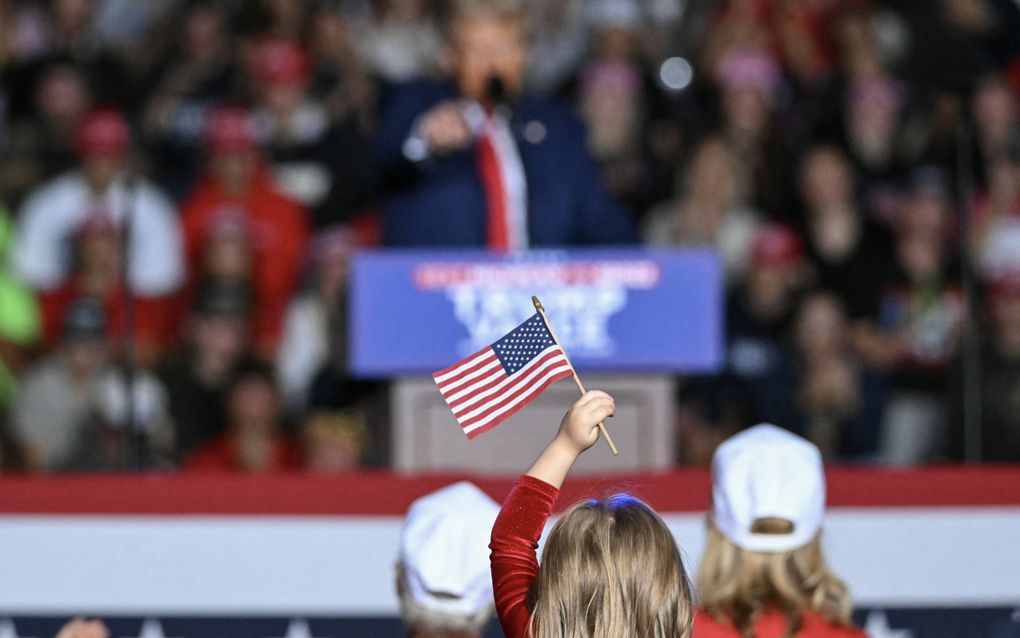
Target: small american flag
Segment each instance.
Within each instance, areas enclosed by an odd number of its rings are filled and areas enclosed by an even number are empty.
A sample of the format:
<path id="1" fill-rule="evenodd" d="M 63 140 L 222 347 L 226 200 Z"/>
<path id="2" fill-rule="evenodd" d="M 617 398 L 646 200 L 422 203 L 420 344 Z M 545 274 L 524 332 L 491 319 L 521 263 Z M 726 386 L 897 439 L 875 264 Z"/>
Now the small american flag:
<path id="1" fill-rule="evenodd" d="M 563 351 L 553 338 L 541 315 L 537 313 L 496 342 L 450 367 L 432 374 L 440 391 L 469 439 L 473 438 L 499 424 L 540 394 L 550 384 L 573 373 Z"/>

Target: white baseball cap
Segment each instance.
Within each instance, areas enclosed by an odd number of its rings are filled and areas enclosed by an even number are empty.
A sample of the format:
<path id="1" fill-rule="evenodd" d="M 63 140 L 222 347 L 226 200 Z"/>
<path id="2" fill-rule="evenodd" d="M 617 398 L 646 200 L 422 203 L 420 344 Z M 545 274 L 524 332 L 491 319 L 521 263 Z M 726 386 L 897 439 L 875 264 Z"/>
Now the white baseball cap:
<path id="1" fill-rule="evenodd" d="M 761 552 L 785 552 L 802 547 L 812 540 L 821 528 L 825 507 L 825 480 L 821 455 L 817 447 L 801 437 L 770 424 L 760 424 L 737 434 L 724 441 L 714 454 L 712 465 L 713 492 L 711 517 L 718 530 L 737 546 L 747 550 Z M 780 518 L 793 524 L 792 532 L 784 534 L 765 534 L 752 532 L 755 521 L 764 518 Z"/>
<path id="2" fill-rule="evenodd" d="M 418 499 L 410 507 L 401 533 L 400 552 L 404 585 L 415 602 L 425 609 L 447 615 L 466 616 L 474 615 L 494 603 L 489 561 L 489 544 L 492 528 L 499 510 L 499 505 L 470 482 L 460 482 Z"/>

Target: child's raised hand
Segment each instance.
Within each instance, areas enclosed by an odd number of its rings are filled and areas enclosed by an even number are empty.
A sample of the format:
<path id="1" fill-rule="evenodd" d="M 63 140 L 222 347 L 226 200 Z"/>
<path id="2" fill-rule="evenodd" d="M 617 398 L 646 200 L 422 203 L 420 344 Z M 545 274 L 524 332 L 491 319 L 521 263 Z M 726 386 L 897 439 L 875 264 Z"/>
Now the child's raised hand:
<path id="1" fill-rule="evenodd" d="M 568 411 L 561 422 L 558 433 L 526 474 L 559 488 L 577 457 L 597 441 L 599 434 L 598 423 L 615 412 L 615 404 L 612 396 L 600 391 L 588 391 Z"/>
<path id="2" fill-rule="evenodd" d="M 556 439 L 560 444 L 569 448 L 575 455 L 579 455 L 593 445 L 597 440 L 599 435 L 598 424 L 615 412 L 615 403 L 613 398 L 605 392 L 599 391 L 588 391 L 573 405 L 563 418 Z"/>

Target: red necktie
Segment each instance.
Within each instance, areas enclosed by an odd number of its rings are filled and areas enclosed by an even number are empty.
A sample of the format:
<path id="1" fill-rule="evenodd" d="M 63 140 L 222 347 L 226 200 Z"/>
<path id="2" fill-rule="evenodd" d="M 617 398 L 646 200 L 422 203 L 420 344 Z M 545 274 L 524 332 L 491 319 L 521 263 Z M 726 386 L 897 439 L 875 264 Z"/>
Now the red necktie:
<path id="1" fill-rule="evenodd" d="M 487 204 L 487 246 L 491 249 L 505 252 L 509 249 L 508 216 L 506 189 L 500 169 L 499 161 L 493 141 L 491 131 L 486 129 L 478 139 L 477 148 L 477 160 L 481 181 L 485 192 Z"/>

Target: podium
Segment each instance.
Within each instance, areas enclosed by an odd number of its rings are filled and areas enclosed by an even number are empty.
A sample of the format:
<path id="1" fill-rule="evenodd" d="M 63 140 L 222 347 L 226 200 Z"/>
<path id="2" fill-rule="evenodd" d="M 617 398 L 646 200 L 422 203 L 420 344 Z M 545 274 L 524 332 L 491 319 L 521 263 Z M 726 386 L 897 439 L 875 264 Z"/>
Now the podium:
<path id="1" fill-rule="evenodd" d="M 391 406 L 393 414 L 392 461 L 395 470 L 404 472 L 450 470 L 503 475 L 522 473 L 552 439 L 566 410 L 580 395 L 571 379 L 562 379 L 545 390 L 543 394 L 499 426 L 471 440 L 467 439 L 430 377 L 398 379 L 391 388 Z M 580 458 L 575 468 L 576 473 L 599 473 L 612 466 L 614 471 L 663 470 L 673 465 L 675 451 L 673 394 L 674 384 L 672 375 L 656 374 L 623 375 L 589 374 L 584 377 L 585 387 L 609 392 L 616 400 L 617 414 L 606 421 L 606 426 L 619 449 L 620 455 L 614 458 L 602 439 Z"/>
<path id="2" fill-rule="evenodd" d="M 356 376 L 395 378 L 391 388 L 391 460 L 396 471 L 461 471 L 505 475 L 523 471 L 553 437 L 564 413 L 580 394 L 571 380 L 562 379 L 498 427 L 468 441 L 429 375 L 491 344 L 535 313 L 530 295 L 539 295 L 560 342 L 589 389 L 605 390 L 616 398 L 617 415 L 605 422 L 621 454 L 614 458 L 602 440 L 578 461 L 577 472 L 660 470 L 672 465 L 675 455 L 673 395 L 676 374 L 715 371 L 722 358 L 722 272 L 715 252 L 708 250 L 547 250 L 501 256 L 483 252 L 386 250 L 360 254 L 352 263 L 350 339 L 351 366 Z"/>

